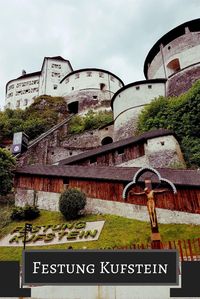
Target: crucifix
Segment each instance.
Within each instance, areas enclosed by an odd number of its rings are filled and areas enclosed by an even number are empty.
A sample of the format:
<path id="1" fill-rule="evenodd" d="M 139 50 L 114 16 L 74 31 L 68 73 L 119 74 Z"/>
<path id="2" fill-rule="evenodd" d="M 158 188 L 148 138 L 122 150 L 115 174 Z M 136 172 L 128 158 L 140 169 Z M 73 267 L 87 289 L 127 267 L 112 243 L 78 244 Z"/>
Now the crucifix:
<path id="1" fill-rule="evenodd" d="M 135 195 L 146 195 L 147 199 L 147 207 L 149 215 L 151 227 L 151 240 L 152 248 L 156 249 L 160 249 L 161 247 L 161 239 L 159 231 L 157 218 L 155 204 L 155 194 L 158 193 L 162 193 L 170 190 L 166 189 L 152 189 L 152 183 L 150 179 L 146 178 L 145 181 L 145 187 L 143 192 L 136 192 L 132 191 L 131 193 L 132 193 Z"/>
<path id="2" fill-rule="evenodd" d="M 159 231 L 157 217 L 156 213 L 155 194 L 158 193 L 163 193 L 171 190 L 167 189 L 169 188 L 161 189 L 152 189 L 152 184 L 151 179 L 146 176 L 145 177 L 144 179 L 145 187 L 143 192 L 139 192 L 131 191 L 131 193 L 137 196 L 138 195 L 146 195 L 147 200 L 146 205 L 147 203 L 147 208 L 150 220 L 151 228 L 151 247 L 154 249 L 160 249 L 161 247 L 161 239 Z M 139 169 L 137 173 L 135 175 L 132 182 L 131 182 L 124 188 L 123 193 L 123 198 L 126 198 L 128 192 L 130 188 L 131 187 L 137 184 L 138 180 L 145 172 L 149 172 L 149 171 L 157 175 L 160 182 L 164 182 L 168 184 L 172 189 L 175 194 L 177 193 L 176 188 L 172 182 L 167 179 L 162 178 L 157 170 L 154 169 L 149 167 L 146 167 Z"/>

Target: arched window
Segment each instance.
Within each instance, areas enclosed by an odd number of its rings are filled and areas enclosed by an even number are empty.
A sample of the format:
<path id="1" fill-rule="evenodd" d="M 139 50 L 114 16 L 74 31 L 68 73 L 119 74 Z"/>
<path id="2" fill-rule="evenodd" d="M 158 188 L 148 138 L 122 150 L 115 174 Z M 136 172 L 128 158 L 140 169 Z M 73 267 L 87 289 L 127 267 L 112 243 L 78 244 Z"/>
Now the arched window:
<path id="1" fill-rule="evenodd" d="M 180 69 L 180 63 L 178 58 L 177 58 L 175 59 L 174 59 L 167 64 L 168 75 L 171 75 L 179 71 Z"/>

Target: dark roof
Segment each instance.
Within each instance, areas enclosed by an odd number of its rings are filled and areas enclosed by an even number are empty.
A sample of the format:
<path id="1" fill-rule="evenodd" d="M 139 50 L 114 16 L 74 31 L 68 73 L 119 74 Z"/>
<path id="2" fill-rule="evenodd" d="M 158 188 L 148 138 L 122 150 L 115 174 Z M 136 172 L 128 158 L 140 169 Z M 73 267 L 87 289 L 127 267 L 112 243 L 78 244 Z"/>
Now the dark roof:
<path id="1" fill-rule="evenodd" d="M 33 175 L 49 177 L 66 177 L 70 178 L 99 180 L 116 181 L 127 182 L 132 181 L 134 175 L 139 168 L 127 167 L 101 167 L 79 166 L 57 166 L 37 165 L 32 166 L 25 166 L 21 168 L 18 168 L 15 172 L 16 175 L 20 176 L 20 174 L 27 175 Z M 163 178 L 168 179 L 176 185 L 185 186 L 193 186 L 200 187 L 200 171 L 196 170 L 178 170 L 165 168 L 161 168 L 156 170 L 158 170 Z"/>
<path id="2" fill-rule="evenodd" d="M 151 84 L 164 83 L 168 80 L 164 78 L 158 78 L 156 79 L 144 80 L 138 81 L 128 84 L 124 86 L 116 92 L 113 96 L 111 100 L 111 107 L 113 110 L 113 103 L 115 99 L 118 95 L 119 94 L 123 91 L 131 87 L 140 85 Z"/>
<path id="3" fill-rule="evenodd" d="M 46 57 L 44 58 L 51 59 L 52 59 L 64 61 L 69 61 L 60 56 L 53 56 L 51 57 Z"/>
<path id="4" fill-rule="evenodd" d="M 103 154 L 107 152 L 112 151 L 125 146 L 136 143 L 140 142 L 144 142 L 148 139 L 154 138 L 157 137 L 171 135 L 175 135 L 173 131 L 168 130 L 164 129 L 158 129 L 160 130 L 155 130 L 147 132 L 137 137 L 131 137 L 112 143 L 102 146 L 99 148 L 91 150 L 85 152 L 71 157 L 63 160 L 59 161 L 59 165 L 69 165 L 79 161 L 87 159 L 96 156 L 100 154 Z"/>
<path id="5" fill-rule="evenodd" d="M 188 27 L 191 32 L 200 31 L 200 18 L 193 20 L 184 23 L 176 27 L 161 37 L 154 45 L 150 50 L 149 53 L 148 53 L 144 63 L 144 74 L 146 78 L 148 78 L 147 74 L 148 68 L 148 63 L 149 65 L 160 50 L 160 46 L 161 44 L 164 46 L 171 42 L 173 40 L 179 37 L 180 36 L 185 34 L 185 27 Z"/>
<path id="6" fill-rule="evenodd" d="M 117 76 L 109 71 L 103 69 L 95 68 L 84 68 L 82 69 L 76 70 L 70 73 L 63 78 L 60 82 L 61 83 L 68 77 L 76 73 L 84 72 L 89 71 L 94 71 L 103 72 L 108 74 L 118 79 L 122 84 L 124 87 L 124 82 Z"/>
<path id="7" fill-rule="evenodd" d="M 17 80 L 20 79 L 29 77 L 34 76 L 39 76 L 41 73 L 41 71 L 37 71 L 39 72 L 34 72 L 22 75 L 21 76 L 17 78 Z"/>

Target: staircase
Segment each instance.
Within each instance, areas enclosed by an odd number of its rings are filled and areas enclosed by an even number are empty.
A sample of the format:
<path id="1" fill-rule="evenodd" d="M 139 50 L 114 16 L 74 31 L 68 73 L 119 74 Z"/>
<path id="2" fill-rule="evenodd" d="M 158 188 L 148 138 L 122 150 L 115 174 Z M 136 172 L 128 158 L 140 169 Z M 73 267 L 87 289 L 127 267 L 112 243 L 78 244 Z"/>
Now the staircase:
<path id="1" fill-rule="evenodd" d="M 52 133 L 56 130 L 63 126 L 64 124 L 68 123 L 71 118 L 72 118 L 73 114 L 70 114 L 66 119 L 59 123 L 54 126 L 47 131 L 42 134 L 33 140 L 29 143 L 28 148 L 29 149 L 35 145 L 46 137 Z"/>

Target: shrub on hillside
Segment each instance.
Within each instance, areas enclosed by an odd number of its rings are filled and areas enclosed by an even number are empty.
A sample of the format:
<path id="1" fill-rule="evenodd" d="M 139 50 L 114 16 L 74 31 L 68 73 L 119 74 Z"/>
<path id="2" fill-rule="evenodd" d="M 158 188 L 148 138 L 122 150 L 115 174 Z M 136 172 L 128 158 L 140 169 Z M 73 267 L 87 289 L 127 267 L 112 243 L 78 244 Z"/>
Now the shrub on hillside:
<path id="1" fill-rule="evenodd" d="M 61 213 L 62 213 L 67 220 L 75 219 L 80 215 L 80 211 L 84 209 L 86 202 L 86 198 L 85 194 L 77 189 L 68 189 L 61 194 L 59 201 L 59 209 Z"/>
<path id="2" fill-rule="evenodd" d="M 176 134 L 180 143 L 186 161 L 188 166 L 196 168 L 200 166 L 200 132 L 199 128 L 200 110 L 200 79 L 185 93 L 180 95 L 176 97 L 160 97 L 154 100 L 148 105 L 144 108 L 139 116 L 138 125 L 138 132 L 140 133 L 155 129 L 164 128 L 173 130 Z"/>
<path id="3" fill-rule="evenodd" d="M 32 220 L 37 218 L 40 214 L 40 210 L 37 207 L 33 206 L 27 205 L 24 207 L 14 207 L 11 215 L 11 219 L 14 220 Z"/>

